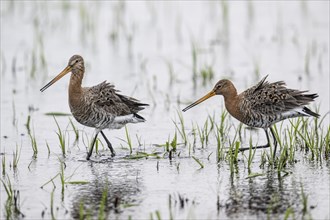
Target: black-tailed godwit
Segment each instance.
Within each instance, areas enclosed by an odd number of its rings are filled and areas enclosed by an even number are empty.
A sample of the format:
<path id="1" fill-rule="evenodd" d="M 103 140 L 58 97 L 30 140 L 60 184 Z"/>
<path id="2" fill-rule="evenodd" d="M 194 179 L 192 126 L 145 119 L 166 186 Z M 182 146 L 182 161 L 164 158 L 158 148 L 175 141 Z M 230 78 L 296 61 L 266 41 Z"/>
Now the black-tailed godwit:
<path id="1" fill-rule="evenodd" d="M 270 142 L 268 132 L 269 128 L 274 140 L 274 157 L 276 151 L 277 141 L 272 126 L 274 124 L 285 119 L 303 116 L 310 116 L 319 117 L 319 114 L 315 113 L 305 106 L 319 96 L 316 94 L 306 94 L 307 91 L 301 91 L 293 89 L 288 89 L 283 81 L 280 81 L 272 83 L 265 81 L 267 77 L 266 75 L 259 83 L 243 92 L 238 95 L 236 88 L 230 80 L 224 79 L 217 82 L 211 92 L 190 105 L 183 109 L 184 112 L 211 97 L 217 95 L 224 95 L 225 106 L 228 112 L 235 118 L 241 122 L 249 126 L 259 128 L 263 128 L 266 134 L 268 144 L 254 147 L 251 149 L 266 148 L 270 146 Z M 245 148 L 240 148 L 240 152 L 251 148 L 247 147 Z"/>
<path id="2" fill-rule="evenodd" d="M 111 152 L 111 156 L 115 156 L 115 152 L 110 142 L 105 135 L 102 130 L 107 128 L 110 129 L 120 129 L 128 123 L 136 123 L 143 122 L 146 120 L 137 113 L 145 108 L 143 107 L 149 104 L 144 104 L 135 99 L 118 93 L 114 86 L 105 81 L 93 87 L 82 87 L 81 85 L 85 70 L 83 58 L 79 55 L 73 55 L 70 59 L 66 68 L 40 90 L 42 92 L 68 73 L 71 72 L 69 87 L 69 105 L 73 116 L 78 122 L 86 126 L 96 128 L 95 136 L 92 142 L 86 159 L 89 160 L 99 132 L 103 136 Z"/>

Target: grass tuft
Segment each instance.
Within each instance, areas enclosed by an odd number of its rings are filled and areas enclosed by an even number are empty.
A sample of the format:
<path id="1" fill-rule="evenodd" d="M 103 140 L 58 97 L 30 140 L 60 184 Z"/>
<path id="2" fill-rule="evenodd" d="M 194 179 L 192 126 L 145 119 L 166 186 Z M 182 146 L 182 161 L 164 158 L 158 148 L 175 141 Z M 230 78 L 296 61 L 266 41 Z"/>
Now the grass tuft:
<path id="1" fill-rule="evenodd" d="M 74 131 L 75 135 L 75 140 L 76 142 L 79 138 L 79 132 L 75 125 L 73 123 L 70 117 L 69 119 L 70 123 Z"/>
<path id="2" fill-rule="evenodd" d="M 34 134 L 30 133 L 29 132 L 30 141 L 31 139 L 31 144 L 33 151 L 33 158 L 36 158 L 38 153 L 38 148 L 34 132 L 32 133 Z"/>
<path id="3" fill-rule="evenodd" d="M 6 157 L 5 153 L 2 157 L 2 175 L 5 176 L 6 172 Z"/>
<path id="4" fill-rule="evenodd" d="M 176 122 L 172 120 L 176 128 L 176 129 L 179 133 L 183 141 L 184 145 L 187 145 L 188 141 L 187 136 L 185 131 L 184 120 L 182 113 L 178 110 L 177 109 L 177 114 L 179 118 L 179 122 L 180 126 Z"/>
<path id="5" fill-rule="evenodd" d="M 132 144 L 130 136 L 126 125 L 125 127 L 126 141 L 127 145 L 128 144 L 130 155 L 132 154 Z"/>
<path id="6" fill-rule="evenodd" d="M 199 164 L 201 169 L 205 167 L 204 166 L 201 162 L 200 160 L 193 156 L 191 157 Z"/>
<path id="7" fill-rule="evenodd" d="M 18 167 L 18 163 L 20 158 L 21 150 L 21 148 L 19 151 L 18 146 L 16 143 L 16 151 L 13 152 L 13 167 L 14 171 L 16 171 Z"/>
<path id="8" fill-rule="evenodd" d="M 58 137 L 60 143 L 59 147 L 60 146 L 62 153 L 63 157 L 64 156 L 66 155 L 66 151 L 65 136 L 60 127 L 54 115 L 54 119 L 57 126 L 58 130 L 56 133 Z"/>

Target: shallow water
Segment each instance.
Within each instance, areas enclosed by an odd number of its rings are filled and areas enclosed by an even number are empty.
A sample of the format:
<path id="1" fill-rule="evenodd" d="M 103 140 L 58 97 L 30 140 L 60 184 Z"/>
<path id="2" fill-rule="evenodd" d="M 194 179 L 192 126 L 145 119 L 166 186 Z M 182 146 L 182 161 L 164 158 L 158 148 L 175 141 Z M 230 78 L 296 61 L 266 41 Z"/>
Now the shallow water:
<path id="1" fill-rule="evenodd" d="M 194 146 L 193 125 L 201 128 L 209 115 L 215 115 L 216 123 L 220 124 L 220 116 L 224 109 L 222 97 L 213 98 L 183 114 L 189 144 L 185 147 L 179 133 L 177 151 L 171 160 L 163 147 L 156 147 L 173 139 L 176 130 L 173 121 L 179 123 L 178 111 L 210 90 L 218 79 L 231 78 L 239 91 L 252 85 L 268 73 L 268 81 L 285 80 L 290 87 L 318 93 L 320 97 L 311 105 L 312 109 L 318 108 L 327 129 L 329 124 L 329 80 L 329 2 L 191 2 L 97 2 L 93 4 L 86 2 L 17 2 L 1 1 L 1 155 L 2 159 L 1 180 L 7 183 L 9 177 L 13 189 L 19 191 L 19 208 L 22 214 L 12 215 L 29 219 L 50 218 L 66 219 L 77 218 L 81 215 L 97 217 L 103 214 L 110 219 L 219 219 L 284 218 L 287 212 L 290 218 L 329 219 L 330 193 L 329 195 L 330 175 L 329 159 L 311 160 L 311 153 L 306 153 L 298 147 L 295 153 L 295 163 L 288 164 L 282 173 L 267 162 L 261 167 L 263 151 L 269 156 L 269 150 L 257 150 L 251 166 L 251 173 L 263 174 L 250 179 L 247 164 L 248 151 L 240 155 L 233 174 L 228 160 L 217 161 L 217 144 L 215 134 L 211 131 L 209 143 L 202 147 L 198 137 Z M 108 147 L 100 145 L 98 154 L 93 154 L 91 162 L 85 160 L 87 146 L 93 135 L 93 130 L 80 125 L 70 116 L 56 117 L 66 139 L 66 157 L 62 155 L 57 134 L 57 128 L 53 117 L 44 114 L 51 112 L 70 113 L 67 101 L 68 76 L 41 94 L 38 90 L 64 68 L 72 54 L 80 54 L 85 58 L 86 72 L 83 84 L 89 86 L 107 80 L 115 85 L 124 94 L 131 95 L 151 105 L 140 114 L 148 120 L 144 124 L 127 125 L 132 142 L 134 156 L 137 152 L 158 153 L 145 158 L 129 160 L 129 152 L 124 129 L 105 132 L 118 154 L 112 159 Z M 253 131 L 243 128 L 242 146 L 248 145 L 251 136 L 255 144 L 266 142 L 263 131 Z M 238 122 L 229 117 L 227 121 L 226 134 L 231 141 L 234 137 Z M 30 133 L 36 138 L 38 153 L 34 159 L 29 132 L 25 124 L 30 114 Z M 1 188 L 1 218 L 8 215 L 5 205 L 8 197 L 2 183 Z M 204 86 L 200 71 L 209 67 L 215 72 L 213 78 L 206 80 Z M 69 122 L 70 117 L 79 131 L 79 140 L 75 143 L 75 134 Z M 17 168 L 13 168 L 13 159 L 17 147 L 20 153 Z M 60 179 L 61 163 L 66 183 L 63 188 Z M 307 196 L 307 211 L 303 211 L 303 196 Z M 205 165 L 202 169 L 191 156 L 198 158 Z M 195 63 L 193 57 L 193 47 L 197 54 Z M 193 78 L 194 69 L 197 73 L 195 84 Z M 73 181 L 86 182 L 72 185 Z M 286 121 L 282 127 L 291 125 Z M 226 140 L 225 147 L 230 146 Z"/>

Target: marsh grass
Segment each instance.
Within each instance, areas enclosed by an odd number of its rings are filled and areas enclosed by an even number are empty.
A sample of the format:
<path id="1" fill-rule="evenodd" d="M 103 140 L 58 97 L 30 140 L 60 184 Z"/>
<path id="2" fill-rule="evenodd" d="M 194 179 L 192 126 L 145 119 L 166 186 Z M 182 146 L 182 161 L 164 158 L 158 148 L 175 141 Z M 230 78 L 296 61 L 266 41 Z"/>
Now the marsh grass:
<path id="1" fill-rule="evenodd" d="M 33 131 L 33 135 L 31 132 L 28 134 L 31 142 L 31 146 L 33 151 L 33 158 L 36 158 L 38 153 L 38 148 L 37 143 L 34 132 Z"/>
<path id="2" fill-rule="evenodd" d="M 221 114 L 220 120 L 220 124 L 218 125 L 219 124 L 215 122 L 214 116 L 209 118 L 211 122 L 215 127 L 217 129 L 214 129 L 216 141 L 217 141 L 217 161 L 220 162 L 220 161 L 225 159 L 225 155 L 224 146 L 223 144 L 225 136 L 225 132 L 226 118 L 228 113 L 225 111 L 224 110 Z"/>
<path id="3" fill-rule="evenodd" d="M 6 219 L 17 219 L 24 218 L 24 214 L 20 211 L 20 194 L 19 190 L 14 190 L 12 184 L 8 175 L 7 174 L 6 178 L 0 180 L 2 183 L 3 187 L 5 190 L 7 197 L 5 204 L 4 211 L 6 213 L 2 213 L 5 215 Z"/>
<path id="4" fill-rule="evenodd" d="M 208 85 L 208 83 L 212 82 L 214 78 L 214 72 L 212 67 L 211 66 L 207 66 L 202 69 L 201 69 L 200 73 L 202 80 L 202 85 L 204 86 Z"/>
<path id="5" fill-rule="evenodd" d="M 62 131 L 54 115 L 54 118 L 57 128 L 58 129 L 56 133 L 58 137 L 60 145 L 59 145 L 63 156 L 65 157 L 66 153 L 66 146 L 65 139 L 65 135 Z"/>
<path id="6" fill-rule="evenodd" d="M 278 145 L 277 150 L 278 151 L 277 153 L 276 151 L 274 156 L 273 149 L 275 146 L 273 146 L 273 141 L 271 141 L 273 139 L 270 139 L 270 147 L 268 158 L 268 160 L 269 164 L 274 165 L 278 162 L 276 155 L 278 152 L 284 152 L 283 149 L 282 138 L 281 133 L 282 135 L 282 127 L 283 123 L 282 122 L 279 129 L 275 123 L 273 126 L 274 135 Z"/>
<path id="7" fill-rule="evenodd" d="M 5 153 L 2 157 L 2 175 L 5 176 L 6 172 L 6 157 Z"/>
<path id="8" fill-rule="evenodd" d="M 89 137 L 87 133 L 86 132 L 82 132 L 82 139 L 81 137 L 82 141 L 82 142 L 86 149 L 89 149 L 90 145 L 89 147 L 90 144 L 89 143 Z M 79 149 L 79 145 L 77 145 L 78 147 Z"/>
<path id="9" fill-rule="evenodd" d="M 295 213 L 292 207 L 291 207 L 287 208 L 287 210 L 285 212 L 283 220 L 284 218 L 284 220 L 288 220 L 290 217 L 291 215 L 291 219 L 297 219 L 295 217 Z"/>
<path id="10" fill-rule="evenodd" d="M 247 174 L 249 175 L 244 179 L 251 179 L 256 177 L 263 176 L 266 174 L 264 173 L 254 173 L 251 172 Z"/>
<path id="11" fill-rule="evenodd" d="M 177 132 L 175 132 L 175 134 L 170 144 L 172 148 L 171 151 L 172 151 L 176 152 L 178 142 L 177 144 Z"/>
<path id="12" fill-rule="evenodd" d="M 328 125 L 326 135 L 325 133 L 325 137 L 322 144 L 321 145 L 321 146 L 325 146 L 324 149 L 325 147 L 324 151 L 324 155 L 326 159 L 329 159 L 330 153 L 330 125 Z"/>
<path id="13" fill-rule="evenodd" d="M 214 119 L 214 115 L 213 118 L 213 120 L 211 116 L 208 116 L 204 123 L 202 128 L 201 128 L 197 125 L 196 125 L 200 142 L 202 146 L 203 149 L 205 145 L 206 146 L 207 146 L 209 141 L 209 136 L 212 131 L 214 127 L 214 122 L 213 124 Z"/>
<path id="14" fill-rule="evenodd" d="M 214 123 L 213 123 L 215 115 L 214 117 L 214 115 L 212 116 L 209 115 L 204 124 L 205 141 L 205 144 L 208 145 L 209 141 L 209 136 L 212 131 L 213 131 L 214 127 Z"/>
<path id="15" fill-rule="evenodd" d="M 281 123 L 281 125 L 278 130 L 277 125 L 274 125 L 274 133 L 280 147 L 280 149 L 276 149 L 279 151 L 280 155 L 279 157 L 273 156 L 271 160 L 272 160 L 277 169 L 279 177 L 281 175 L 281 171 L 282 172 L 286 173 L 283 175 L 287 175 L 289 173 L 284 169 L 287 167 L 288 163 L 293 164 L 295 160 L 294 161 L 295 149 L 295 140 L 293 137 L 293 130 L 292 126 L 287 128 L 283 130 L 283 123 Z M 272 152 L 271 155 L 273 155 Z M 283 134 L 282 136 L 280 135 Z"/>
<path id="16" fill-rule="evenodd" d="M 194 90 L 196 90 L 197 86 L 197 52 L 196 43 L 192 42 L 191 43 L 191 49 L 192 65 L 192 73 L 193 73 L 192 77 L 193 85 Z"/>
<path id="17" fill-rule="evenodd" d="M 107 219 L 108 213 L 107 215 L 106 209 L 108 202 L 108 193 L 109 189 L 108 188 L 108 184 L 105 184 L 105 186 L 103 190 L 101 199 L 99 208 L 98 219 L 100 220 Z"/>
<path id="18" fill-rule="evenodd" d="M 79 131 L 78 130 L 72 121 L 71 118 L 69 118 L 70 124 L 73 129 L 73 130 L 75 134 L 75 141 L 78 141 L 79 139 Z"/>
<path id="19" fill-rule="evenodd" d="M 30 125 L 31 117 L 32 116 L 28 115 L 26 124 L 25 125 L 27 129 L 28 133 L 30 133 Z"/>
<path id="20" fill-rule="evenodd" d="M 12 210 L 13 202 L 13 191 L 11 182 L 9 176 L 7 175 L 5 179 L 0 179 L 0 180 L 2 183 L 6 193 L 7 197 L 7 199 L 5 205 L 5 215 L 7 219 L 11 219 L 12 217 L 13 208 Z"/>
<path id="21" fill-rule="evenodd" d="M 295 120 L 290 120 L 290 125 L 292 126 L 292 130 L 288 129 L 287 135 L 289 138 L 288 143 L 296 143 L 292 145 L 298 145 L 309 156 L 310 160 L 317 160 L 321 161 L 322 157 L 327 158 L 329 154 L 330 126 L 328 125 L 323 125 L 325 118 L 328 117 L 327 114 L 320 119 L 316 118 L 311 120 L 302 117 Z M 293 159 L 293 151 L 291 148 L 290 153 L 290 161 L 294 160 Z"/>
<path id="22" fill-rule="evenodd" d="M 306 195 L 304 191 L 303 185 L 301 182 L 301 192 L 302 208 L 302 213 L 304 217 L 307 214 L 309 209 L 308 208 L 308 195 Z"/>
<path id="23" fill-rule="evenodd" d="M 56 219 L 54 211 L 55 211 L 54 206 L 54 197 L 55 187 L 54 187 L 51 193 L 50 198 L 50 207 L 51 219 L 54 220 Z"/>
<path id="24" fill-rule="evenodd" d="M 139 159 L 152 157 L 153 158 L 160 159 L 164 157 L 159 156 L 158 153 L 148 153 L 142 152 L 138 152 L 135 154 L 129 155 L 123 158 L 133 160 L 135 160 Z"/>
<path id="25" fill-rule="evenodd" d="M 156 210 L 154 214 L 155 214 L 155 218 L 154 219 L 153 213 L 150 213 L 150 220 L 161 220 L 161 218 L 162 220 L 161 215 L 159 210 Z"/>
<path id="26" fill-rule="evenodd" d="M 230 147 L 227 155 L 229 155 L 229 159 L 228 157 L 230 167 L 230 171 L 231 175 L 238 172 L 238 168 L 237 163 L 238 165 L 238 155 L 240 144 L 240 142 L 236 141 L 237 142 L 232 142 L 232 144 L 230 144 Z"/>
<path id="27" fill-rule="evenodd" d="M 225 153 L 222 141 L 223 139 L 221 134 L 220 134 L 218 125 L 216 125 L 216 133 L 215 131 L 217 146 L 217 161 L 219 162 L 225 158 Z"/>
<path id="28" fill-rule="evenodd" d="M 296 147 L 294 147 L 298 144 L 296 143 L 297 139 L 297 133 L 295 128 L 293 127 L 295 126 L 290 126 L 290 127 L 286 129 L 286 131 L 284 135 L 283 147 L 284 147 L 282 151 L 287 151 L 288 153 L 288 162 L 292 164 L 293 163 L 295 162 L 295 157 Z M 298 124 L 300 120 L 297 120 Z"/>
<path id="29" fill-rule="evenodd" d="M 220 125 L 218 126 L 216 126 L 218 134 L 219 134 L 221 139 L 224 139 L 225 137 L 225 130 L 229 129 L 228 128 L 228 125 L 229 123 L 227 119 L 228 113 L 227 111 L 223 111 L 221 114 L 220 121 Z M 214 121 L 213 119 L 213 123 L 214 125 Z"/>
<path id="30" fill-rule="evenodd" d="M 82 198 L 79 205 L 79 220 L 91 219 L 91 214 L 90 210 L 85 210 L 84 204 L 84 200 Z"/>
<path id="31" fill-rule="evenodd" d="M 204 148 L 205 136 L 204 131 L 203 133 L 203 129 L 199 128 L 198 124 L 197 126 L 197 129 L 200 142 L 202 146 L 202 148 Z"/>
<path id="32" fill-rule="evenodd" d="M 128 131 L 127 126 L 125 126 L 125 130 L 126 140 L 127 145 L 128 143 L 129 151 L 130 155 L 131 155 L 133 150 L 132 149 L 132 142 Z"/>
<path id="33" fill-rule="evenodd" d="M 48 153 L 48 158 L 50 155 L 50 147 L 47 141 L 46 140 L 46 145 Z"/>
<path id="34" fill-rule="evenodd" d="M 64 197 L 65 179 L 64 170 L 66 166 L 64 162 L 60 161 L 60 170 L 59 175 L 61 183 L 61 188 L 62 198 Z"/>
<path id="35" fill-rule="evenodd" d="M 59 173 L 58 173 L 48 181 L 39 187 L 42 189 L 47 185 L 50 183 L 54 183 L 53 184 L 55 183 L 53 181 L 61 174 Z M 55 185 L 54 186 L 55 188 Z"/>
<path id="36" fill-rule="evenodd" d="M 58 156 L 58 158 L 60 165 L 60 171 L 53 177 L 48 181 L 39 187 L 42 189 L 47 185 L 50 183 L 53 183 L 54 185 L 54 180 L 59 176 L 62 189 L 62 194 L 64 194 L 64 187 L 66 184 L 77 185 L 82 184 L 86 184 L 90 182 L 86 181 L 77 180 L 73 181 L 70 181 L 71 179 L 74 175 L 77 170 L 80 166 L 79 166 L 73 171 L 71 175 L 67 176 L 65 176 L 65 171 L 66 165 L 64 161 L 62 161 Z M 55 188 L 55 185 L 54 186 Z"/>
<path id="37" fill-rule="evenodd" d="M 185 129 L 184 119 L 182 113 L 178 110 L 177 109 L 177 114 L 179 118 L 179 126 L 178 123 L 173 120 L 172 120 L 176 128 L 176 129 L 179 133 L 183 141 L 184 145 L 187 145 L 188 141 L 187 135 Z"/>
<path id="38" fill-rule="evenodd" d="M 250 150 L 249 148 L 248 163 L 248 173 L 250 176 L 251 172 L 251 166 L 255 155 L 256 149 L 252 149 L 253 145 L 252 141 L 252 137 L 251 136 L 249 142 Z"/>
<path id="39" fill-rule="evenodd" d="M 71 114 L 62 112 L 48 112 L 44 114 L 47 116 L 51 116 L 55 117 L 56 116 L 71 116 Z"/>
<path id="40" fill-rule="evenodd" d="M 163 158 L 167 158 L 168 155 L 169 160 L 172 160 L 173 157 L 177 155 L 174 154 L 177 152 L 177 148 L 179 144 L 177 141 L 177 131 L 175 131 L 175 133 L 173 137 L 173 140 L 169 134 L 167 141 L 163 144 L 157 144 L 153 146 L 160 147 L 164 148 Z M 146 154 L 149 155 L 153 155 L 154 153 L 152 154 Z"/>
<path id="41" fill-rule="evenodd" d="M 197 162 L 195 163 L 199 164 L 200 168 L 200 169 L 204 168 L 204 166 L 202 162 L 197 158 L 194 156 L 191 157 Z"/>
<path id="42" fill-rule="evenodd" d="M 22 148 L 18 149 L 18 145 L 16 143 L 16 149 L 13 153 L 13 160 L 12 164 L 13 162 L 13 168 L 15 172 L 17 170 L 20 157 L 21 153 L 21 149 Z"/>
<path id="43" fill-rule="evenodd" d="M 239 149 L 241 144 L 238 140 L 239 133 L 239 129 L 235 129 L 235 134 L 233 138 L 229 138 L 228 143 L 229 143 L 229 147 L 226 155 L 225 158 L 229 163 L 230 167 L 230 171 L 231 175 L 238 172 L 238 157 Z"/>
<path id="44" fill-rule="evenodd" d="M 127 126 L 125 126 L 125 138 L 127 139 L 117 138 L 120 140 L 124 142 L 125 144 L 126 142 L 127 147 L 122 145 L 121 143 L 121 148 L 126 149 L 130 150 L 129 151 L 129 155 L 132 155 L 133 151 L 133 146 L 132 142 Z"/>

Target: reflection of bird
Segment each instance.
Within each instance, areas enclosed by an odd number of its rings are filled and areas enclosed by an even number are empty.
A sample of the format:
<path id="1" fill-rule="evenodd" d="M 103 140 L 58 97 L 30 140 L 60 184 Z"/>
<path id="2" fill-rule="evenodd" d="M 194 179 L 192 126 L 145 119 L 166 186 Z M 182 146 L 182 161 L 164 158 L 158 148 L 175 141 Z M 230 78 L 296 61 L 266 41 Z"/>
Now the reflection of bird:
<path id="1" fill-rule="evenodd" d="M 315 94 L 304 94 L 308 91 L 300 91 L 286 88 L 284 82 L 280 81 L 272 83 L 266 81 L 267 75 L 256 85 L 237 95 L 237 90 L 231 81 L 225 79 L 218 81 L 213 90 L 206 95 L 190 105 L 183 109 L 184 112 L 211 97 L 215 95 L 224 95 L 225 106 L 228 112 L 234 117 L 245 124 L 252 127 L 263 128 L 266 134 L 267 140 L 267 144 L 262 146 L 253 147 L 252 149 L 262 148 L 266 148 L 270 146 L 268 132 L 269 127 L 274 140 L 274 157 L 276 150 L 277 142 L 273 130 L 271 126 L 275 123 L 288 118 L 292 118 L 302 116 L 310 116 L 319 117 L 319 114 L 315 113 L 305 106 L 306 105 L 314 100 L 319 95 Z M 240 151 L 248 150 L 250 148 L 241 148 Z"/>
<path id="2" fill-rule="evenodd" d="M 148 104 L 144 104 L 133 98 L 116 93 L 119 91 L 114 89 L 114 86 L 108 83 L 104 82 L 92 87 L 81 87 L 81 85 L 85 70 L 83 57 L 74 54 L 70 59 L 67 67 L 52 80 L 40 90 L 42 92 L 52 85 L 66 74 L 72 72 L 70 79 L 69 90 L 69 105 L 74 118 L 83 125 L 96 128 L 96 133 L 86 159 L 89 160 L 92 153 L 95 142 L 99 132 L 101 133 L 107 144 L 113 156 L 115 156 L 115 152 L 110 142 L 106 137 L 102 130 L 106 128 L 113 129 L 120 129 L 128 123 L 137 123 L 146 121 L 143 117 L 137 114 L 139 111 L 144 109 L 144 106 L 148 106 Z"/>

